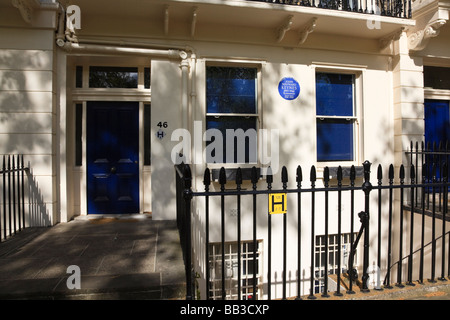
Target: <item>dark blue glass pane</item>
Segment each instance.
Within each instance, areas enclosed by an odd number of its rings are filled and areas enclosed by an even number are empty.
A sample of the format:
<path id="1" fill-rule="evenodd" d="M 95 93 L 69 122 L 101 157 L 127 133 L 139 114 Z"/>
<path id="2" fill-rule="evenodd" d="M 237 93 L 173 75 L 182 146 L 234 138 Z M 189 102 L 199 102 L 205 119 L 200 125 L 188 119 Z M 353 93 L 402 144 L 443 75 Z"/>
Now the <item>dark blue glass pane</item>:
<path id="1" fill-rule="evenodd" d="M 426 99 L 424 104 L 425 116 L 425 143 L 433 146 L 434 142 L 438 147 L 441 142 L 445 144 L 447 140 L 450 140 L 450 127 L 449 100 L 432 100 Z"/>
<path id="2" fill-rule="evenodd" d="M 206 93 L 207 103 L 207 113 L 256 113 L 256 69 L 252 68 L 222 67 L 207 67 Z"/>
<path id="3" fill-rule="evenodd" d="M 317 120 L 317 161 L 349 161 L 353 160 L 353 123 L 344 119 L 326 119 L 322 120 Z"/>
<path id="4" fill-rule="evenodd" d="M 83 74 L 83 67 L 81 66 L 76 66 L 76 88 L 82 88 L 83 80 L 82 82 Z"/>
<path id="5" fill-rule="evenodd" d="M 446 142 L 450 140 L 450 116 L 449 111 L 450 109 L 448 100 L 434 100 L 426 99 L 424 104 L 425 114 L 425 143 L 426 147 L 432 149 L 441 147 L 446 148 Z M 449 156 L 434 156 L 430 154 L 425 156 L 425 162 L 428 163 L 428 168 L 427 172 L 431 179 L 431 176 L 433 164 L 436 165 L 436 177 L 439 181 L 443 176 L 443 171 L 442 171 L 444 163 L 449 161 Z"/>
<path id="6" fill-rule="evenodd" d="M 343 74 L 321 73 L 316 73 L 316 111 L 317 115 L 330 116 L 353 116 L 353 75 Z"/>
<path id="7" fill-rule="evenodd" d="M 215 152 L 211 152 L 211 154 L 207 154 L 207 162 L 210 163 L 215 162 L 220 163 L 220 161 L 223 163 L 256 163 L 257 158 L 256 118 L 252 117 L 248 118 L 242 117 L 222 117 L 218 118 L 212 117 L 207 117 L 206 129 L 218 129 L 221 133 L 223 143 L 222 148 L 223 159 L 218 160 Z M 232 129 L 233 136 L 233 141 L 227 140 L 227 129 Z M 233 154 L 227 156 L 227 143 L 233 148 Z M 214 137 L 211 141 L 206 141 L 207 146 L 214 142 Z M 244 130 L 240 134 L 235 130 L 240 129 Z M 247 131 L 252 128 L 254 130 Z"/>
<path id="8" fill-rule="evenodd" d="M 151 81 L 151 75 L 150 68 L 144 68 L 144 88 L 146 89 L 150 89 Z"/>
<path id="9" fill-rule="evenodd" d="M 435 89 L 450 89 L 450 68 L 445 67 L 424 66 L 424 87 L 431 87 Z"/>
<path id="10" fill-rule="evenodd" d="M 118 67 L 90 67 L 89 74 L 89 88 L 138 88 L 138 68 Z"/>

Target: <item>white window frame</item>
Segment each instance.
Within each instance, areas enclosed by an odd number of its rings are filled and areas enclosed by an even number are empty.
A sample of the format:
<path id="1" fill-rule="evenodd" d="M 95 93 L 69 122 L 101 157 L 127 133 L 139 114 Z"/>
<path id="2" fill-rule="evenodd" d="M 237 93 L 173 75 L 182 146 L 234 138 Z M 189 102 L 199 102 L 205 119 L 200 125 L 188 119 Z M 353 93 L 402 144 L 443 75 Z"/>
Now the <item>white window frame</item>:
<path id="1" fill-rule="evenodd" d="M 205 62 L 204 95 L 205 102 L 204 105 L 204 125 L 203 130 L 206 130 L 207 117 L 210 116 L 218 117 L 222 116 L 251 117 L 256 117 L 256 123 L 257 144 L 256 155 L 256 163 L 248 163 L 232 162 L 228 163 L 224 162 L 219 163 L 214 163 L 208 162 L 208 167 L 212 169 L 219 169 L 222 167 L 229 168 L 233 167 L 250 168 L 254 166 L 258 167 L 261 165 L 260 152 L 261 144 L 267 141 L 262 142 L 259 138 L 259 131 L 263 126 L 262 116 L 263 112 L 262 99 L 262 83 L 263 63 L 259 62 L 242 60 L 235 61 L 235 60 L 209 59 Z M 256 69 L 256 90 L 255 94 L 256 98 L 256 113 L 247 114 L 235 113 L 207 113 L 206 84 L 207 79 L 206 74 L 206 69 L 209 67 L 251 68 Z M 203 151 L 206 147 L 206 142 L 205 142 Z M 224 143 L 226 142 L 224 138 Z"/>
<path id="2" fill-rule="evenodd" d="M 237 254 L 237 242 L 225 242 L 225 261 L 226 285 L 237 284 L 233 287 L 226 287 L 226 300 L 237 300 L 238 298 L 237 287 L 238 275 L 236 271 L 238 267 Z M 221 242 L 216 243 L 210 243 L 209 256 L 210 280 L 208 287 L 211 299 L 216 300 L 222 299 L 222 289 L 221 285 L 222 279 L 220 272 L 216 275 L 216 270 L 221 270 L 222 253 L 220 252 L 221 248 Z M 253 244 L 253 240 L 249 241 L 241 241 L 241 299 L 245 300 L 249 295 L 253 294 L 253 285 L 243 285 L 246 280 L 253 280 L 253 274 L 244 274 L 243 271 L 248 270 L 248 262 L 253 260 L 253 251 L 248 251 L 248 245 Z M 257 294 L 256 299 L 262 299 L 262 269 L 263 265 L 262 260 L 262 241 L 258 240 L 256 245 L 258 246 L 256 259 L 258 267 L 258 272 L 256 275 L 256 282 Z"/>
<path id="3" fill-rule="evenodd" d="M 340 65 L 335 65 L 325 64 L 318 62 L 314 62 L 312 66 L 313 72 L 313 94 L 314 104 L 315 124 L 314 128 L 317 129 L 317 119 L 323 118 L 332 119 L 346 118 L 354 120 L 353 129 L 353 160 L 347 161 L 317 161 L 317 139 L 316 142 L 316 162 L 319 168 L 323 168 L 327 166 L 331 167 L 342 166 L 352 166 L 350 165 L 360 166 L 364 158 L 363 149 L 363 131 L 363 105 L 364 101 L 363 96 L 363 80 L 365 71 L 368 66 Z M 319 73 L 349 74 L 354 75 L 353 93 L 354 109 L 353 117 L 339 116 L 325 116 L 317 115 L 316 100 L 316 74 Z M 317 137 L 317 131 L 315 132 L 315 137 Z"/>
<path id="4" fill-rule="evenodd" d="M 314 268 L 315 272 L 315 276 L 314 293 L 323 293 L 324 283 L 325 270 L 325 266 L 322 266 L 321 254 L 323 253 L 326 254 L 325 249 L 325 243 L 323 240 L 325 239 L 325 235 L 317 235 L 315 242 L 315 255 L 319 257 L 318 259 L 315 259 L 315 264 Z M 341 255 L 340 259 L 341 265 L 341 269 L 348 269 L 349 265 L 349 259 L 351 252 L 351 233 L 341 233 Z M 338 268 L 338 264 L 336 263 L 338 255 L 338 234 L 332 234 L 328 236 L 328 255 L 333 254 L 334 259 L 334 265 L 327 267 L 328 275 L 335 274 L 334 271 Z M 357 250 L 353 261 L 353 268 L 357 268 L 358 264 Z M 356 239 L 357 233 L 353 233 L 353 239 Z M 334 243 L 330 243 L 332 239 Z M 328 263 L 330 263 L 330 259 L 328 259 Z"/>

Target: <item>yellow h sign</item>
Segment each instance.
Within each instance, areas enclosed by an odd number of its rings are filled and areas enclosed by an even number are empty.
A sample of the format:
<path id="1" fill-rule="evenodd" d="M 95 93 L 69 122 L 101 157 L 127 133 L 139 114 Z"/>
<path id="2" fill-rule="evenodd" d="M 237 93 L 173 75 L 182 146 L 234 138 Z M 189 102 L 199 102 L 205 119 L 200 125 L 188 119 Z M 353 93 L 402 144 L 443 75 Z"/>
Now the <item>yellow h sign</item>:
<path id="1" fill-rule="evenodd" d="M 287 211 L 287 194 L 285 193 L 276 193 L 274 194 L 269 194 L 269 214 L 285 214 Z"/>

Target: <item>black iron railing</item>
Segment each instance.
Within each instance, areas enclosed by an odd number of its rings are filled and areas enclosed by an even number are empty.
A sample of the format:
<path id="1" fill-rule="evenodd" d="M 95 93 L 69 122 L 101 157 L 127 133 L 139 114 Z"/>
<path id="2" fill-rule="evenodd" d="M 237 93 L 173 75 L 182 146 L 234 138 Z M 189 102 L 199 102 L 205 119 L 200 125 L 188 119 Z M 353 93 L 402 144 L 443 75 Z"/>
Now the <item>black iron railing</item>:
<path id="1" fill-rule="evenodd" d="M 191 188 L 192 184 L 192 178 L 191 171 L 189 166 L 175 166 L 176 173 L 175 177 L 176 181 L 177 213 L 177 225 L 180 235 L 180 240 L 185 264 L 186 282 L 186 300 L 193 300 L 193 290 L 192 260 L 191 256 L 192 252 L 191 235 L 191 208 L 192 192 Z"/>
<path id="2" fill-rule="evenodd" d="M 0 241 L 8 237 L 25 228 L 25 176 L 28 168 L 24 166 L 23 156 L 16 156 L 8 155 L 3 157 L 2 169 L 0 172 L 0 183 L 2 183 L 2 202 L 0 214 Z"/>
<path id="3" fill-rule="evenodd" d="M 413 284 L 413 266 L 417 265 L 414 253 L 420 251 L 419 272 L 419 282 L 424 280 L 424 251 L 425 215 L 422 215 L 421 241 L 417 242 L 414 223 L 418 223 L 415 212 L 412 207 L 404 207 L 406 196 L 413 200 L 416 194 L 429 188 L 445 190 L 449 187 L 446 163 L 443 171 L 444 175 L 440 181 L 428 181 L 423 178 L 421 183 L 417 183 L 415 166 L 411 164 L 409 171 L 401 165 L 396 177 L 393 164 L 389 166 L 387 182 L 383 177 L 383 169 L 380 164 L 377 169 L 377 185 L 372 185 L 370 177 L 372 164 L 366 160 L 363 165 L 362 185 L 356 186 L 356 168 L 351 166 L 348 177 L 343 177 L 343 168 L 338 167 L 336 179 L 330 187 L 330 171 L 328 167 L 323 168 L 323 187 L 316 187 L 316 168 L 312 165 L 309 178 L 310 188 L 302 187 L 303 178 L 302 169 L 299 165 L 296 172 L 296 188 L 288 188 L 288 171 L 283 167 L 281 177 L 282 189 L 272 189 L 273 177 L 269 170 L 265 178 L 266 187 L 262 189 L 257 187 L 262 182 L 256 168 L 252 168 L 251 181 L 252 188 L 242 189 L 242 173 L 240 168 L 236 169 L 235 181 L 230 182 L 237 187 L 226 190 L 227 179 L 224 167 L 220 171 L 218 181 L 220 190 L 210 192 L 211 180 L 210 169 L 204 171 L 204 191 L 196 192 L 191 189 L 192 179 L 190 167 L 184 164 L 176 166 L 179 227 L 184 241 L 186 260 L 186 273 L 188 285 L 187 298 L 192 299 L 192 278 L 191 210 L 191 202 L 193 198 L 197 201 L 204 199 L 205 209 L 204 215 L 205 226 L 203 243 L 204 247 L 206 265 L 205 269 L 206 297 L 210 299 L 209 249 L 210 205 L 210 198 L 218 198 L 220 202 L 220 213 L 217 208 L 213 214 L 220 215 L 221 251 L 222 271 L 218 273 L 222 278 L 221 282 L 225 284 L 225 234 L 230 235 L 225 217 L 225 197 L 235 197 L 237 208 L 237 247 L 240 248 L 241 236 L 241 219 L 246 215 L 252 215 L 253 223 L 253 260 L 257 257 L 256 229 L 260 221 L 256 221 L 257 210 L 270 210 L 266 208 L 256 208 L 261 205 L 256 199 L 266 197 L 270 194 L 283 194 L 296 196 L 297 204 L 297 213 L 289 212 L 283 216 L 283 242 L 276 247 L 283 249 L 282 275 L 282 299 L 288 298 L 287 293 L 286 265 L 287 259 L 297 259 L 297 298 L 301 299 L 300 288 L 302 283 L 309 282 L 309 291 L 308 299 L 316 299 L 315 284 L 319 277 L 315 272 L 316 218 L 325 216 L 324 233 L 328 234 L 328 215 L 330 194 L 337 195 L 338 237 L 337 256 L 337 287 L 335 295 L 341 295 L 341 278 L 345 275 L 349 283 L 346 294 L 354 293 L 353 286 L 356 282 L 363 292 L 369 291 L 368 281 L 369 249 L 376 258 L 378 266 L 386 265 L 380 272 L 384 272 L 384 288 L 392 288 L 392 267 L 397 266 L 396 284 L 401 287 L 406 274 L 406 284 Z M 445 256 L 450 257 L 449 252 L 450 245 L 445 245 L 445 223 L 442 224 L 441 235 L 436 230 L 436 217 L 432 216 L 431 224 L 433 244 L 431 251 L 431 280 L 435 279 L 436 255 L 441 254 L 443 278 L 445 267 Z M 311 237 L 311 245 L 307 249 L 302 242 L 301 233 L 297 231 L 298 257 L 286 256 L 286 230 L 288 217 L 297 221 L 299 230 L 309 230 Z M 268 299 L 272 299 L 272 276 L 275 272 L 272 268 L 272 215 L 267 214 L 267 231 L 268 251 L 265 255 L 268 260 L 267 281 L 265 293 Z M 346 271 L 341 257 L 341 225 L 343 220 L 350 221 L 351 249 Z M 354 256 L 360 240 L 362 241 L 362 279 L 358 281 L 358 273 L 354 266 Z M 361 223 L 358 235 L 355 237 L 355 197 L 362 197 L 364 210 L 358 213 Z M 305 247 L 310 253 L 310 265 L 305 270 L 311 270 L 309 277 L 301 274 Z M 252 212 L 241 212 L 241 201 L 243 197 L 252 197 Z M 328 297 L 328 263 L 324 263 L 323 291 L 322 296 Z M 305 223 L 302 199 L 305 195 L 309 195 L 311 212 L 306 212 L 309 218 Z M 444 221 L 448 216 L 447 193 L 444 193 L 442 212 Z M 316 210 L 316 198 L 317 194 L 324 194 L 324 205 Z M 350 195 L 350 209 L 343 210 L 342 201 L 344 195 Z M 256 272 L 253 272 L 253 293 L 252 298 L 256 300 Z M 441 252 L 437 252 L 436 240 L 442 237 Z M 226 299 L 227 293 L 222 284 L 221 298 Z M 394 190 L 399 192 L 399 202 L 394 201 Z M 405 183 L 406 176 L 405 171 L 409 172 L 409 183 Z M 369 224 L 377 229 L 369 231 Z M 402 262 L 406 256 L 406 270 Z M 377 208 L 370 207 L 374 203 L 377 202 Z M 436 207 L 434 197 L 431 206 Z M 242 289 L 238 280 L 238 292 Z M 328 256 L 328 246 L 324 256 Z M 400 261 L 393 263 L 394 257 Z M 241 264 L 237 274 L 241 274 Z M 415 250 L 418 245 L 422 250 Z M 371 218 L 376 222 L 369 223 Z M 346 186 L 342 183 L 346 179 Z"/>
<path id="4" fill-rule="evenodd" d="M 411 18 L 411 0 L 336 0 L 246 0 L 249 1 L 253 1 L 287 5 L 292 5 L 312 7 L 353 12 L 369 14 L 373 14 L 392 17 L 407 18 Z"/>
<path id="5" fill-rule="evenodd" d="M 33 174 L 29 164 L 25 165 L 23 155 L 4 155 L 0 171 L 0 242 L 5 240 L 26 228 L 33 227 L 46 227 L 51 225 L 51 221 L 44 197 L 39 186 L 36 178 Z"/>

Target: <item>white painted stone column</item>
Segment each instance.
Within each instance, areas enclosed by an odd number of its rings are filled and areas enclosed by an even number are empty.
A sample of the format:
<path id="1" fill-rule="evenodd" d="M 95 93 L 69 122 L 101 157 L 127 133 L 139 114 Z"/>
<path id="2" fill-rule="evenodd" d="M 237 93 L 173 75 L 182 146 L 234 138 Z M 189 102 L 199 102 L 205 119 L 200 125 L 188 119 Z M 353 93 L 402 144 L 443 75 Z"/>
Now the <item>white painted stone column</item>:
<path id="1" fill-rule="evenodd" d="M 396 170 L 400 167 L 401 164 L 408 165 L 408 156 L 404 153 L 409 150 L 411 141 L 422 141 L 424 137 L 424 102 L 423 79 L 423 62 L 421 57 L 417 57 L 411 56 L 409 52 L 407 35 L 404 31 L 397 42 L 396 40 L 392 67 L 393 71 L 394 111 L 394 146 Z"/>

